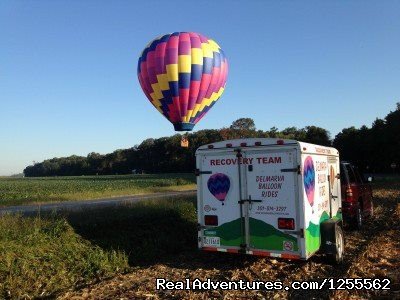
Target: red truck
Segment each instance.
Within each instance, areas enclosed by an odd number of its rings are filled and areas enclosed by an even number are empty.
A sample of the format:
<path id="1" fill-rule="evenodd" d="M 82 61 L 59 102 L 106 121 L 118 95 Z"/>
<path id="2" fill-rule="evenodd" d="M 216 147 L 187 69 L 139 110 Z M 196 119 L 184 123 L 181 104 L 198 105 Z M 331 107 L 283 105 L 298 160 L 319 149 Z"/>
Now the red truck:
<path id="1" fill-rule="evenodd" d="M 340 167 L 341 188 L 342 194 L 342 211 L 344 220 L 348 222 L 354 229 L 361 229 L 366 218 L 367 217 L 372 217 L 373 215 L 372 188 L 368 181 L 366 181 L 355 166 L 348 162 L 341 162 Z"/>

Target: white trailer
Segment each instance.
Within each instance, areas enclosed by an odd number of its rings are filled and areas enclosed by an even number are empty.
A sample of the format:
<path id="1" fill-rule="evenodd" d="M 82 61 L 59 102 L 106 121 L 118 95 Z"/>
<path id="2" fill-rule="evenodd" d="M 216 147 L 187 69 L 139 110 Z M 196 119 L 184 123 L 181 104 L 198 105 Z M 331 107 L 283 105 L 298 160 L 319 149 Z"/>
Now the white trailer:
<path id="1" fill-rule="evenodd" d="M 196 158 L 198 226 L 198 246 L 201 250 L 248 254 L 253 255 L 278 257 L 290 259 L 307 259 L 320 250 L 338 264 L 343 260 L 344 244 L 342 226 L 339 153 L 333 148 L 295 141 L 270 138 L 251 138 L 224 141 L 202 146 L 196 151 Z"/>

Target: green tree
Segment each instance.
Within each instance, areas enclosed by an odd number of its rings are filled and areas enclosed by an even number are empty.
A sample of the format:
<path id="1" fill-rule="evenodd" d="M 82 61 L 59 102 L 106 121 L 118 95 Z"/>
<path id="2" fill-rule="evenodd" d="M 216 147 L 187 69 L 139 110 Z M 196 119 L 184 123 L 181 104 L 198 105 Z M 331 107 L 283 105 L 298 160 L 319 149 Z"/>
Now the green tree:
<path id="1" fill-rule="evenodd" d="M 244 130 L 255 131 L 256 129 L 255 124 L 253 119 L 249 118 L 240 118 L 233 122 L 231 126 L 230 125 L 230 129 L 237 130 Z"/>
<path id="2" fill-rule="evenodd" d="M 314 126 L 306 126 L 305 129 L 305 140 L 303 141 L 315 144 L 327 146 L 331 146 L 330 134 L 327 130 L 320 127 Z"/>
<path id="3" fill-rule="evenodd" d="M 279 131 L 277 127 L 273 126 L 274 127 L 271 127 L 268 133 L 269 137 L 274 138 L 278 137 Z"/>

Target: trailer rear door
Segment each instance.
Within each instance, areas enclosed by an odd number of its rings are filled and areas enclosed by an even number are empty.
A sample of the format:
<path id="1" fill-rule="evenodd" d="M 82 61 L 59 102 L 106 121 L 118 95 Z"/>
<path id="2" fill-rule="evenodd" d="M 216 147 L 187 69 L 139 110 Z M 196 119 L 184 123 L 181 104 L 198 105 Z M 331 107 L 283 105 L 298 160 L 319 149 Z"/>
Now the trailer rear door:
<path id="1" fill-rule="evenodd" d="M 256 253 L 258 251 L 265 251 L 271 255 L 279 256 L 283 254 L 294 257 L 299 255 L 301 232 L 299 229 L 300 212 L 298 185 L 298 173 L 297 148 L 287 148 L 268 147 L 257 150 L 247 150 L 242 152 L 247 159 L 248 164 L 245 171 L 248 215 L 246 219 L 246 241 L 249 249 Z"/>
<path id="2" fill-rule="evenodd" d="M 241 208 L 239 204 L 241 187 L 239 173 L 240 166 L 237 155 L 232 148 L 225 150 L 220 150 L 206 151 L 197 157 L 197 164 L 200 173 L 197 180 L 198 191 L 198 221 L 201 226 L 199 233 L 199 247 L 207 250 L 214 249 L 234 249 L 238 250 L 244 242 L 244 226 Z"/>

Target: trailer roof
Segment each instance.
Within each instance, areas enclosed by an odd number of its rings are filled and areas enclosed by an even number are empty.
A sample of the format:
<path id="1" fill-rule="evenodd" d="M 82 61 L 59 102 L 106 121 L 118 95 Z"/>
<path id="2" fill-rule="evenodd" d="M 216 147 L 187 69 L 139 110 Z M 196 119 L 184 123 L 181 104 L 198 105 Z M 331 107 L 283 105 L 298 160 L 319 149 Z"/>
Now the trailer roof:
<path id="1" fill-rule="evenodd" d="M 328 147 L 324 146 L 307 143 L 289 139 L 271 138 L 245 138 L 239 139 L 227 140 L 204 145 L 197 149 L 196 154 L 200 151 L 205 150 L 217 149 L 236 148 L 254 148 L 262 146 L 272 146 L 281 147 L 289 145 L 295 145 L 300 148 L 301 152 L 314 154 L 329 155 L 338 156 L 339 154 L 338 150 L 332 147 Z"/>

